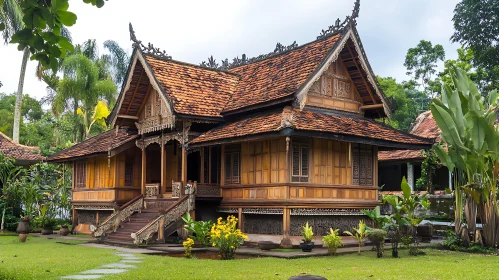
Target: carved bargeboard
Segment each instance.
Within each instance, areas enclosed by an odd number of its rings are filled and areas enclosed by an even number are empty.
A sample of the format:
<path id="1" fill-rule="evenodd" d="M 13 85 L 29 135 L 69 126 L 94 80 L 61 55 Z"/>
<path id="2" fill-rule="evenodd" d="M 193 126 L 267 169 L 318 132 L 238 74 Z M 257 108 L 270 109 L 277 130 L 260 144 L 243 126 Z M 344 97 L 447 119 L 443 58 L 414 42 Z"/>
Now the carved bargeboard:
<path id="1" fill-rule="evenodd" d="M 145 102 L 146 102 L 142 111 L 139 116 L 139 120 L 136 124 L 140 134 L 142 134 L 174 127 L 174 117 L 171 111 L 170 107 L 160 95 L 157 91 L 152 91 L 149 97 Z"/>

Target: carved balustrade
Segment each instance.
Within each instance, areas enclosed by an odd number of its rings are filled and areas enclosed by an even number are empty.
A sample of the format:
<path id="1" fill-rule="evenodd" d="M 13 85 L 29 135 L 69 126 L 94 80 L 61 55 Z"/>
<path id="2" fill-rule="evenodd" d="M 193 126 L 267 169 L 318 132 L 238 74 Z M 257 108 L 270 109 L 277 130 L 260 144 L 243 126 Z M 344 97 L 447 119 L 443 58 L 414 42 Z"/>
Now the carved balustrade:
<path id="1" fill-rule="evenodd" d="M 156 183 L 154 184 L 146 184 L 145 187 L 145 197 L 148 198 L 157 198 L 159 195 L 160 184 Z"/>
<path id="2" fill-rule="evenodd" d="M 118 227 L 123 221 L 127 219 L 136 212 L 140 212 L 142 208 L 143 204 L 143 197 L 144 196 L 140 195 L 135 198 L 126 204 L 122 206 L 119 210 L 115 212 L 111 215 L 99 225 L 96 227 L 91 228 L 94 237 L 102 237 L 109 233 L 112 230 Z"/>
<path id="3" fill-rule="evenodd" d="M 137 245 L 148 241 L 154 234 L 159 232 L 162 228 L 167 226 L 179 220 L 182 216 L 190 211 L 194 210 L 195 201 L 196 183 L 187 183 L 185 190 L 185 195 L 174 204 L 167 209 L 164 214 L 158 217 L 149 223 L 137 232 L 131 234 L 131 236 L 134 240 L 134 243 Z"/>

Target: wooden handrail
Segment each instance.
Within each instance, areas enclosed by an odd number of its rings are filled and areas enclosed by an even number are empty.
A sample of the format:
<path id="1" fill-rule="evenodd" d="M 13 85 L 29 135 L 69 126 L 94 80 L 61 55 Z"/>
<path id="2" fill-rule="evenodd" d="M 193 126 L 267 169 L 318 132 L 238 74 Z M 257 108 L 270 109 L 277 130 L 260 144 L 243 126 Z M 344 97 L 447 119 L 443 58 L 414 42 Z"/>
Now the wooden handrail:
<path id="1" fill-rule="evenodd" d="M 127 207 L 131 204 L 140 199 L 143 198 L 143 195 L 141 194 L 137 196 L 123 205 L 119 208 L 120 211 L 126 208 Z"/>

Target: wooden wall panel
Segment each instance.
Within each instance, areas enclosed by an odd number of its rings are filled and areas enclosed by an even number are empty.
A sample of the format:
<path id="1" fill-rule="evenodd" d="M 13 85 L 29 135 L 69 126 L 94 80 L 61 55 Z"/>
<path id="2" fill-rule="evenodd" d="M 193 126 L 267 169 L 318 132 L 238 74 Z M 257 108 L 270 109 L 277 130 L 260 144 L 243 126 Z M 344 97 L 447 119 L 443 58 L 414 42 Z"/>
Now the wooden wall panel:
<path id="1" fill-rule="evenodd" d="M 287 182 L 286 173 L 286 147 L 285 138 L 280 139 L 276 139 L 260 141 L 246 142 L 242 143 L 241 148 L 241 181 L 242 185 L 259 185 L 273 183 L 283 183 Z"/>
<path id="2" fill-rule="evenodd" d="M 315 184 L 332 185 L 350 185 L 352 180 L 351 175 L 351 163 L 349 159 L 349 143 L 315 138 L 313 144 L 313 163 L 310 182 Z"/>
<path id="3" fill-rule="evenodd" d="M 329 186 L 330 187 L 310 186 L 266 186 L 262 187 L 241 187 L 227 188 L 223 190 L 223 200 L 268 200 L 279 199 L 277 200 L 290 199 L 317 200 L 344 200 L 377 200 L 377 194 L 375 189 L 350 188 Z"/>

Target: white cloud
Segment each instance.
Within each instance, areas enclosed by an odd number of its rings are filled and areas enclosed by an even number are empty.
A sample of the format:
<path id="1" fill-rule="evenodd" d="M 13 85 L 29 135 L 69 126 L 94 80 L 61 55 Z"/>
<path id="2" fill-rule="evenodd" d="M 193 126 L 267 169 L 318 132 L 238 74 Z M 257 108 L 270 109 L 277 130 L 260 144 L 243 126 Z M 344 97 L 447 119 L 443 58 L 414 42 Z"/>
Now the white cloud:
<path id="1" fill-rule="evenodd" d="M 146 43 L 150 42 L 164 50 L 175 59 L 198 64 L 212 54 L 219 60 L 226 58 L 230 59 L 243 53 L 254 56 L 272 51 L 277 41 L 287 45 L 296 40 L 299 45 L 314 40 L 321 30 L 332 24 L 338 17 L 342 19 L 351 13 L 354 0 L 315 0 L 249 0 L 233 1 L 229 0 L 207 1 L 154 1 L 108 0 L 103 8 L 98 9 L 79 1 L 71 1 L 70 10 L 75 12 L 78 16 L 77 24 L 70 28 L 75 43 L 80 43 L 87 39 L 96 39 L 100 45 L 107 39 L 115 40 L 122 46 L 130 50 L 128 23 L 132 22 L 138 38 Z M 435 44 L 442 44 L 447 52 L 447 57 L 454 57 L 457 46 L 448 42 L 453 30 L 451 19 L 456 0 L 382 0 L 372 1 L 362 0 L 358 27 L 361 38 L 375 73 L 382 76 L 391 76 L 401 80 L 407 79 L 403 63 L 407 49 L 414 46 L 422 39 L 430 40 Z M 16 92 L 22 55 L 14 45 L 0 46 L 0 80 L 4 85 L 0 92 Z M 36 62 L 30 61 L 27 69 L 24 92 L 41 99 L 45 94 L 45 85 L 34 77 Z"/>

